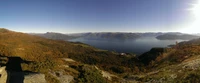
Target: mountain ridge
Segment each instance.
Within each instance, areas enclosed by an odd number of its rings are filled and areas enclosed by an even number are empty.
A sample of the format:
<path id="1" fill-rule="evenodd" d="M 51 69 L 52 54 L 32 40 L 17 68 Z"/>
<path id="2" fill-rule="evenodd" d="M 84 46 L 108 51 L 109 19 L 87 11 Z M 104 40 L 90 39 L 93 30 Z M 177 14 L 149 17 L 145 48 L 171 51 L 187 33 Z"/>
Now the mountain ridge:
<path id="1" fill-rule="evenodd" d="M 88 40 L 93 39 L 98 40 L 113 39 L 118 40 L 131 39 L 135 39 L 143 37 L 154 37 L 160 40 L 172 40 L 179 39 L 188 40 L 197 38 L 200 36 L 193 34 L 189 34 L 177 32 L 150 32 L 140 33 L 124 32 L 93 32 L 83 33 L 67 34 L 52 32 L 49 32 L 45 33 L 30 33 L 28 34 L 35 35 L 51 39 L 62 40 L 67 40 L 65 41 L 78 38 L 83 38 Z"/>
<path id="2" fill-rule="evenodd" d="M 189 40 L 199 38 L 200 36 L 190 34 L 176 33 L 172 34 L 174 33 L 170 34 L 171 33 L 165 33 L 167 34 L 160 35 L 156 37 L 157 39 L 162 40 L 174 40 L 178 39 L 185 40 Z"/>

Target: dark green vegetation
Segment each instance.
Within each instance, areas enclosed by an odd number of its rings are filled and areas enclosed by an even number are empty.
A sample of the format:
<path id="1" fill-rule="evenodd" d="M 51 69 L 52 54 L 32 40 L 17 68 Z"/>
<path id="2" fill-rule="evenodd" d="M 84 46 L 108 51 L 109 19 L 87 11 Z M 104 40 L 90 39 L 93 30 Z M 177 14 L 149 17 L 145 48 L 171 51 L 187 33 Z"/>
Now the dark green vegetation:
<path id="1" fill-rule="evenodd" d="M 199 36 L 192 35 L 179 33 L 172 33 L 174 34 L 170 33 L 165 34 L 161 35 L 160 35 L 156 37 L 157 39 L 164 40 L 174 40 L 178 39 L 185 40 L 189 40 L 199 38 Z"/>
<path id="2" fill-rule="evenodd" d="M 101 72 L 96 69 L 94 68 L 96 67 L 86 66 L 82 66 L 84 65 L 80 66 L 76 69 L 78 69 L 80 73 L 77 79 L 75 80 L 79 83 L 106 83 L 106 79 L 102 77 Z"/>
<path id="3" fill-rule="evenodd" d="M 121 55 L 117 53 L 98 49 L 85 44 L 79 43 L 72 43 L 64 41 L 58 40 L 47 39 L 36 36 L 11 31 L 4 29 L 0 29 L 0 55 L 8 57 L 20 57 L 24 61 L 30 61 L 30 63 L 21 63 L 22 71 L 28 71 L 37 72 L 45 74 L 45 79 L 50 83 L 59 83 L 60 81 L 58 78 L 64 75 L 69 75 L 74 77 L 74 80 L 71 82 L 88 83 L 110 83 L 117 82 L 115 83 L 122 82 L 148 82 L 152 83 L 163 82 L 172 83 L 170 82 L 189 83 L 196 83 L 200 82 L 199 80 L 200 74 L 200 39 L 191 40 L 187 42 L 179 43 L 170 48 L 153 48 L 148 52 L 145 53 L 138 57 L 131 55 L 132 54 L 126 55 Z M 104 77 L 101 75 L 104 74 Z"/>
<path id="4" fill-rule="evenodd" d="M 153 60 L 154 60 L 163 53 L 164 53 L 165 49 L 163 48 L 152 48 L 150 51 L 143 54 L 138 57 L 141 62 L 143 62 L 144 65 L 149 65 L 149 63 Z"/>

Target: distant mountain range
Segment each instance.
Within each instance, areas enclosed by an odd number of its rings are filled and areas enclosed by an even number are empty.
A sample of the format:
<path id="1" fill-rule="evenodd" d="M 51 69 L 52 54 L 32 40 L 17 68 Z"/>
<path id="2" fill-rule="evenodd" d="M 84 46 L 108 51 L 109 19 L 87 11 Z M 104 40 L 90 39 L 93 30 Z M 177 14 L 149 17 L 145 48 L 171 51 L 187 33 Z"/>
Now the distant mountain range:
<path id="1" fill-rule="evenodd" d="M 193 35 L 189 34 L 177 33 L 165 33 L 167 34 L 163 34 L 156 37 L 157 39 L 164 40 L 174 40 L 178 39 L 185 40 L 189 40 L 199 38 L 200 36 Z"/>
<path id="2" fill-rule="evenodd" d="M 87 33 L 82 36 L 83 38 L 88 39 L 94 39 L 98 40 L 107 39 L 135 39 L 140 37 L 142 36 L 136 33 L 113 33 L 109 32 L 107 33 Z"/>
<path id="3" fill-rule="evenodd" d="M 69 34 L 65 34 L 52 32 L 49 32 L 45 33 L 30 33 L 30 34 L 39 36 L 44 37 L 49 39 L 64 40 L 68 40 L 78 38 L 82 38 L 90 40 L 92 39 L 93 40 L 100 40 L 115 39 L 120 40 L 131 39 L 135 39 L 143 37 L 154 37 L 160 40 L 174 40 L 178 39 L 185 40 L 189 40 L 199 38 L 200 36 L 196 34 L 188 34 L 176 32 L 170 32 L 164 33 L 160 32 L 152 33 L 154 32 L 140 33 L 130 33 L 114 32 L 104 32 L 88 33 L 83 33 Z"/>
<path id="4" fill-rule="evenodd" d="M 39 36 L 50 39 L 61 40 L 66 40 L 73 39 L 78 37 L 80 36 L 72 36 L 65 34 L 52 32 L 48 32 L 46 33 L 30 33 L 28 34 Z"/>

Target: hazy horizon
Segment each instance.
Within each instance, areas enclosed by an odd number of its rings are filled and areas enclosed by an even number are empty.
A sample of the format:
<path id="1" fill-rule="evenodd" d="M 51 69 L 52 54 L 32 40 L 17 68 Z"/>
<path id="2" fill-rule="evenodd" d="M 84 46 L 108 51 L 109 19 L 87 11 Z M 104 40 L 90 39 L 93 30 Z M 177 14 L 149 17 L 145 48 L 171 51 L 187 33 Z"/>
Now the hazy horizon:
<path id="1" fill-rule="evenodd" d="M 40 32 L 26 32 L 20 31 L 15 31 L 17 32 L 27 33 L 34 34 L 38 34 L 51 33 L 55 33 L 68 34 L 75 34 L 88 33 L 177 33 L 190 34 L 200 34 L 200 33 L 192 33 L 180 32 L 176 31 L 178 32 L 174 31 L 170 31 L 172 32 L 168 31 L 164 32 L 165 31 L 161 32 L 122 32 L 118 31 L 118 32 L 113 31 L 107 32 L 99 32 L 101 31 L 97 32 L 70 32 L 72 33 L 66 32 L 60 32 L 54 31 Z M 12 30 L 7 28 L 3 28 L 3 29 L 7 29 L 13 31 L 14 31 L 16 30 Z M 2 28 L 1 26 L 0 29 Z"/>

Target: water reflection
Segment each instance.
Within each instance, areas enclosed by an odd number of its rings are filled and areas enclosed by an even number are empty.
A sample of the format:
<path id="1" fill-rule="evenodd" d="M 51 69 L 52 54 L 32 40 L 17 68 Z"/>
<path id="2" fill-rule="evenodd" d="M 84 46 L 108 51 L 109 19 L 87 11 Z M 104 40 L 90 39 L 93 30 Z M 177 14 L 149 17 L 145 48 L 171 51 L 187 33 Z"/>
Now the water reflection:
<path id="1" fill-rule="evenodd" d="M 154 37 L 140 37 L 142 38 L 135 39 L 119 40 L 113 40 L 109 39 L 105 40 L 107 39 L 100 40 L 96 39 L 96 40 L 80 38 L 71 40 L 68 41 L 76 42 L 80 42 L 88 44 L 97 48 L 113 51 L 122 52 L 133 53 L 137 54 L 141 54 L 145 52 L 150 50 L 153 47 L 167 47 L 168 45 L 175 44 L 176 41 L 180 42 L 182 41 L 186 41 L 184 40 L 159 40 Z"/>

